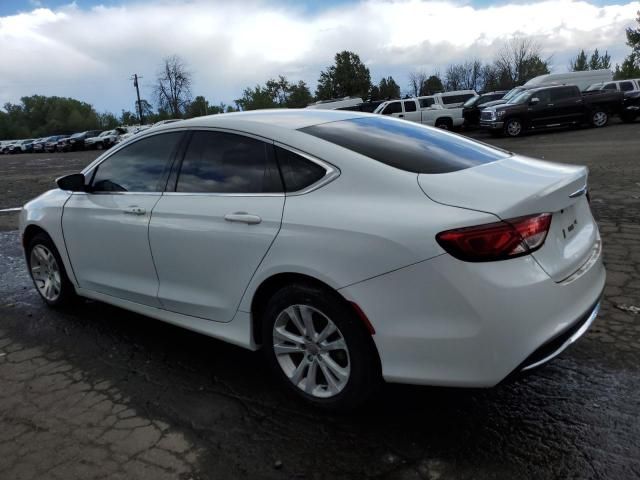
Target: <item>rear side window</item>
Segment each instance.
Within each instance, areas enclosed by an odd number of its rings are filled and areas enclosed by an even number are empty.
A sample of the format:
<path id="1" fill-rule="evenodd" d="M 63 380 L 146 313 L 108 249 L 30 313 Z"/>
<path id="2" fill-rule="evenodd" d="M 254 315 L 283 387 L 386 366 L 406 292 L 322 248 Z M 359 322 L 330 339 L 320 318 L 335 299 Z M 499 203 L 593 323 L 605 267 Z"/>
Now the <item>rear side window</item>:
<path id="1" fill-rule="evenodd" d="M 176 191 L 190 193 L 265 193 L 282 192 L 282 186 L 273 151 L 273 145 L 259 140 L 239 135 L 221 132 L 195 131 L 188 145 L 178 176 Z"/>
<path id="2" fill-rule="evenodd" d="M 281 170 L 286 192 L 294 192 L 302 190 L 312 185 L 321 179 L 326 175 L 326 170 L 321 166 L 295 153 L 280 147 L 276 147 L 276 153 L 279 165 Z"/>
<path id="3" fill-rule="evenodd" d="M 550 94 L 551 101 L 570 99 L 578 96 L 578 90 L 573 87 L 563 87 L 550 90 Z"/>
<path id="4" fill-rule="evenodd" d="M 405 101 L 404 104 L 404 108 L 405 112 L 413 112 L 417 110 L 416 107 L 416 105 L 414 101 Z"/>
<path id="5" fill-rule="evenodd" d="M 382 112 L 383 115 L 388 115 L 394 113 L 401 113 L 402 111 L 401 103 L 399 102 L 392 102 L 386 106 Z"/>
<path id="6" fill-rule="evenodd" d="M 182 132 L 172 132 L 144 138 L 123 148 L 109 157 L 98 166 L 95 172 L 92 184 L 92 191 L 99 192 L 159 192 L 164 191 L 165 175 L 168 171 L 170 161 L 182 136 Z"/>
<path id="7" fill-rule="evenodd" d="M 419 99 L 419 101 L 421 108 L 427 108 L 435 104 L 435 99 L 433 98 L 421 98 L 423 99 Z"/>
<path id="8" fill-rule="evenodd" d="M 617 90 L 616 84 L 614 83 L 609 83 L 602 87 L 606 90 Z"/>
<path id="9" fill-rule="evenodd" d="M 470 98 L 476 96 L 468 92 L 468 94 L 449 95 L 445 95 L 441 96 L 443 104 L 447 105 L 457 103 L 462 103 L 469 99 Z"/>
<path id="10" fill-rule="evenodd" d="M 436 129 L 426 127 L 410 122 L 398 121 L 382 117 L 359 118 L 326 123 L 303 128 L 300 131 L 310 134 L 396 168 L 411 172 L 429 174 L 446 173 L 456 171 L 502 159 L 511 155 L 507 152 L 454 134 L 446 133 Z"/>

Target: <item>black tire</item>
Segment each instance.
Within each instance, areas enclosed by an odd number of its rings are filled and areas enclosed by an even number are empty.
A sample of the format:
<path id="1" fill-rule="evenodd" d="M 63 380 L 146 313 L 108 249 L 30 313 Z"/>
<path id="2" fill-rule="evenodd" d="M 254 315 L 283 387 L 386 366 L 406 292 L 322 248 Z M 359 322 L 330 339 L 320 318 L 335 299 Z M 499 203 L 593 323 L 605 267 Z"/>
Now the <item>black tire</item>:
<path id="1" fill-rule="evenodd" d="M 592 112 L 590 122 L 593 127 L 597 128 L 601 128 L 607 125 L 609 120 L 609 116 L 607 112 L 603 110 L 596 110 Z"/>
<path id="2" fill-rule="evenodd" d="M 29 272 L 37 291 L 45 302 L 50 306 L 56 308 L 62 308 L 71 305 L 77 298 L 75 290 L 67 275 L 63 262 L 57 249 L 53 242 L 47 234 L 43 233 L 37 233 L 28 243 L 26 250 L 26 259 Z M 32 269 L 32 254 L 33 249 L 40 245 L 44 247 L 53 255 L 58 268 L 60 280 L 60 291 L 56 299 L 47 299 L 39 289 L 33 276 Z"/>
<path id="3" fill-rule="evenodd" d="M 504 128 L 504 132 L 506 136 L 511 137 L 516 137 L 521 136 L 524 132 L 524 127 L 522 121 L 518 118 L 509 118 L 505 123 Z"/>
<path id="4" fill-rule="evenodd" d="M 95 144 L 95 148 L 98 150 L 102 150 L 104 147 L 103 148 L 103 143 L 101 142 L 99 142 Z"/>
<path id="5" fill-rule="evenodd" d="M 381 384 L 380 364 L 378 355 L 371 335 L 363 323 L 346 301 L 335 292 L 311 285 L 295 284 L 281 288 L 269 301 L 262 317 L 262 330 L 263 350 L 268 363 L 274 374 L 291 393 L 311 404 L 322 409 L 337 411 L 348 411 L 362 404 Z M 303 305 L 313 307 L 332 321 L 339 330 L 347 346 L 350 371 L 348 379 L 343 389 L 329 398 L 321 398 L 306 393 L 289 379 L 277 359 L 274 350 L 274 326 L 278 317 L 284 310 L 294 305 Z M 303 359 L 306 354 L 299 354 Z M 319 319 L 316 315 L 314 322 Z M 324 378 L 324 374 L 319 374 Z"/>
<path id="6" fill-rule="evenodd" d="M 451 130 L 453 126 L 452 122 L 450 119 L 446 118 L 440 118 L 438 119 L 437 119 L 434 126 L 437 128 L 440 128 L 444 130 Z"/>

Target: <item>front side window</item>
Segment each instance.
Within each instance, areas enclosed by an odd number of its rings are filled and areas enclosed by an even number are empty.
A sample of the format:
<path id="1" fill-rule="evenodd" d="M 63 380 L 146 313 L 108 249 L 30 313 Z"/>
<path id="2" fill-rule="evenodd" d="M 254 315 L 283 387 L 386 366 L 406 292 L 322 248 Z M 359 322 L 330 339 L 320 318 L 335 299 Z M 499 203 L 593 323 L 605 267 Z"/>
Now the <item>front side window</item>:
<path id="1" fill-rule="evenodd" d="M 419 99 L 419 101 L 421 108 L 427 108 L 435 104 L 435 99 L 431 97 L 427 98 L 423 98 Z"/>
<path id="2" fill-rule="evenodd" d="M 401 103 L 399 102 L 392 102 L 387 105 L 382 112 L 383 115 L 389 115 L 395 113 L 401 113 L 402 111 Z"/>
<path id="3" fill-rule="evenodd" d="M 576 89 L 571 87 L 561 87 L 563 88 L 558 88 L 551 90 L 551 101 L 557 101 L 570 99 L 579 95 Z"/>
<path id="4" fill-rule="evenodd" d="M 188 145 L 178 176 L 176 191 L 190 193 L 265 193 L 282 192 L 282 185 L 274 155 L 272 144 L 252 138 L 223 132 L 203 131 L 195 131 Z"/>
<path id="5" fill-rule="evenodd" d="M 100 163 L 95 172 L 92 184 L 92 191 L 97 192 L 159 192 L 164 190 L 165 175 L 168 171 L 169 163 L 174 154 L 182 135 L 182 132 L 171 132 L 144 138 L 123 148 Z"/>
<path id="6" fill-rule="evenodd" d="M 634 86 L 633 86 L 632 82 L 626 81 L 628 82 L 621 82 L 620 85 L 620 90 L 623 91 L 629 91 L 634 90 Z"/>
<path id="7" fill-rule="evenodd" d="M 605 91 L 606 90 L 617 90 L 616 84 L 614 83 L 609 83 L 604 86 Z"/>
<path id="8" fill-rule="evenodd" d="M 509 157 L 510 153 L 457 135 L 445 133 L 439 130 L 408 122 L 399 122 L 383 117 L 365 117 L 320 124 L 299 129 L 303 132 L 325 140 L 393 167 L 411 172 L 429 174 L 453 172 Z"/>

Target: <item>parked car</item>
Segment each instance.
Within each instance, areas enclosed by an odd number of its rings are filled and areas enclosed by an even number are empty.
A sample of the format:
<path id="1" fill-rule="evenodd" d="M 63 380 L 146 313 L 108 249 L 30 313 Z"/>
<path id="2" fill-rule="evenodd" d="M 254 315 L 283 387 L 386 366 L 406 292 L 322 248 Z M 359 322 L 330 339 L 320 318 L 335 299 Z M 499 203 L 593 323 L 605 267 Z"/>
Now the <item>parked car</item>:
<path id="1" fill-rule="evenodd" d="M 418 98 L 423 100 L 433 98 L 436 104 L 440 104 L 445 108 L 459 108 L 463 106 L 463 104 L 471 98 L 479 96 L 478 95 L 475 90 L 458 90 L 454 91 L 451 91 L 436 93 L 430 96 L 420 96 Z"/>
<path id="2" fill-rule="evenodd" d="M 589 86 L 585 91 L 599 91 L 603 90 L 618 91 L 627 92 L 640 90 L 640 79 L 629 79 L 627 80 L 621 80 L 617 81 L 603 82 L 595 83 Z"/>
<path id="3" fill-rule="evenodd" d="M 605 92 L 593 94 L 582 94 L 577 86 L 555 86 L 529 89 L 525 90 L 504 104 L 486 108 L 481 113 L 481 127 L 495 133 L 515 137 L 529 130 L 572 125 L 589 124 L 595 127 L 603 127 L 607 124 L 610 115 L 620 113 L 623 106 L 623 95 L 618 92 Z"/>
<path id="4" fill-rule="evenodd" d="M 462 115 L 462 108 L 444 108 L 443 104 L 437 103 L 436 97 L 430 96 L 382 102 L 373 113 L 386 115 L 443 129 L 448 130 L 463 126 L 464 119 Z"/>
<path id="5" fill-rule="evenodd" d="M 464 103 L 462 112 L 465 126 L 478 126 L 480 122 L 480 112 L 488 102 L 490 102 L 501 99 L 508 91 L 495 91 L 493 92 L 488 92 L 478 96 L 471 97 Z"/>
<path id="6" fill-rule="evenodd" d="M 57 151 L 58 147 L 58 142 L 67 138 L 69 137 L 65 135 L 54 135 L 56 136 L 49 137 L 48 141 L 45 143 L 44 150 L 49 153 Z"/>
<path id="7" fill-rule="evenodd" d="M 372 113 L 376 110 L 377 107 L 387 100 L 377 100 L 375 101 L 370 101 L 351 106 L 337 108 L 337 110 L 350 111 L 354 111 Z"/>
<path id="8" fill-rule="evenodd" d="M 85 150 L 85 142 L 87 138 L 98 136 L 103 131 L 99 130 L 91 130 L 73 134 L 69 138 L 58 143 L 58 148 L 62 151 L 68 151 Z"/>
<path id="9" fill-rule="evenodd" d="M 40 153 L 44 151 L 44 147 L 46 142 L 53 137 L 45 137 L 35 140 L 32 145 L 34 154 L 35 153 Z"/>
<path id="10" fill-rule="evenodd" d="M 8 154 L 9 146 L 13 144 L 17 140 L 6 140 L 1 142 L 0 143 L 0 154 Z"/>
<path id="11" fill-rule="evenodd" d="M 623 122 L 627 123 L 634 122 L 640 115 L 640 90 L 634 90 L 636 91 L 624 92 L 624 102 L 622 111 L 620 117 Z"/>
<path id="12" fill-rule="evenodd" d="M 120 137 L 124 132 L 124 130 L 118 128 L 111 130 L 105 131 L 94 137 L 88 138 L 85 141 L 85 148 L 90 149 L 97 149 L 99 150 L 111 148 L 114 145 L 120 141 Z"/>
<path id="13" fill-rule="evenodd" d="M 267 364 L 286 388 L 313 404 L 327 408 L 351 408 L 368 398 L 380 381 L 486 388 L 550 361 L 585 332 L 596 317 L 605 281 L 600 235 L 588 204 L 586 167 L 535 161 L 464 137 L 414 123 L 365 113 L 298 109 L 200 117 L 144 131 L 102 155 L 81 172 L 57 179 L 58 187 L 27 203 L 20 213 L 20 231 L 29 270 L 39 295 L 53 307 L 69 304 L 75 295 L 106 302 L 251 349 L 263 348 Z"/>
<path id="14" fill-rule="evenodd" d="M 27 151 L 27 145 L 28 145 L 34 140 L 32 139 L 22 139 L 24 140 L 19 140 L 15 141 L 8 146 L 8 153 L 13 154 L 23 153 Z"/>

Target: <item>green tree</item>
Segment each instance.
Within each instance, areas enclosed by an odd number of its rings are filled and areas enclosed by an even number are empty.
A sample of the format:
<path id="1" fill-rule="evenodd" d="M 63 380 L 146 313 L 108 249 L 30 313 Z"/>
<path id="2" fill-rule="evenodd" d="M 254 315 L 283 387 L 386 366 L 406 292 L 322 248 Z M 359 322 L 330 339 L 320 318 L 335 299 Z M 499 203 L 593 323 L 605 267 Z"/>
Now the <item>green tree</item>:
<path id="1" fill-rule="evenodd" d="M 639 24 L 638 28 L 626 28 L 627 45 L 631 47 L 632 50 L 630 54 L 626 57 L 621 66 L 616 65 L 614 76 L 615 79 L 627 79 L 640 77 L 640 10 L 637 13 L 638 16 L 636 20 Z"/>
<path id="2" fill-rule="evenodd" d="M 420 89 L 419 93 L 421 96 L 426 95 L 431 95 L 435 93 L 444 91 L 444 86 L 439 74 L 430 75 L 423 84 Z"/>
<path id="3" fill-rule="evenodd" d="M 589 63 L 589 69 L 593 70 L 604 69 L 609 69 L 611 66 L 610 60 L 610 56 L 606 50 L 604 56 L 600 56 L 597 48 L 596 48 L 590 58 Z"/>
<path id="4" fill-rule="evenodd" d="M 366 98 L 371 88 L 371 82 L 369 69 L 361 62 L 360 58 L 356 53 L 348 51 L 341 51 L 334 56 L 335 64 L 330 66 L 320 74 L 316 91 L 316 98 L 320 100 L 325 100 L 348 96 L 357 96 Z"/>
<path id="5" fill-rule="evenodd" d="M 570 71 L 584 71 L 589 69 L 589 64 L 587 60 L 587 56 L 584 50 L 581 50 L 579 54 L 570 62 L 569 67 Z"/>
<path id="6" fill-rule="evenodd" d="M 286 106 L 289 108 L 303 108 L 310 104 L 314 100 L 307 85 L 304 81 L 300 80 L 297 84 L 293 84 L 289 85 L 288 96 Z"/>
<path id="7" fill-rule="evenodd" d="M 381 79 L 378 86 L 379 93 L 379 97 L 383 99 L 391 99 L 400 98 L 400 87 L 395 81 L 391 75 L 389 77 Z"/>
<path id="8" fill-rule="evenodd" d="M 192 102 L 186 107 L 186 117 L 190 118 L 207 115 L 209 112 L 209 104 L 204 96 L 196 96 Z"/>
<path id="9" fill-rule="evenodd" d="M 273 99 L 271 91 L 266 86 L 256 85 L 254 88 L 248 87 L 243 90 L 243 95 L 240 99 L 236 99 L 235 102 L 239 110 L 250 110 L 274 108 L 277 106 Z"/>

